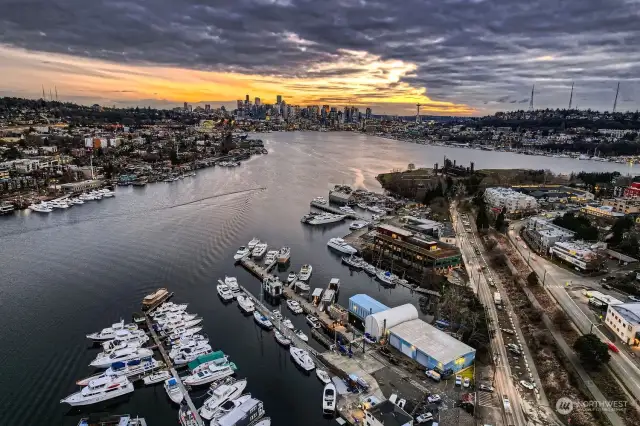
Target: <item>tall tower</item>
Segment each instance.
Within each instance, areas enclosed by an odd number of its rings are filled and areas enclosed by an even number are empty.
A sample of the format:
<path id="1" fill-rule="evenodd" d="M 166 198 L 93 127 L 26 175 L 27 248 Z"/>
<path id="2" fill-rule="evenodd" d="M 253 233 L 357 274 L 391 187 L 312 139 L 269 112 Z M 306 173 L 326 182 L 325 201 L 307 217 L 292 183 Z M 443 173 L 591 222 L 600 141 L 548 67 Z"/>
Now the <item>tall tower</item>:
<path id="1" fill-rule="evenodd" d="M 574 87 L 574 83 L 572 81 L 572 84 L 569 103 L 568 109 L 571 110 L 572 106 L 572 100 Z"/>
<path id="2" fill-rule="evenodd" d="M 617 86 L 616 93 L 613 106 L 612 113 L 614 113 L 616 112 L 617 102 L 619 91 L 620 84 L 618 81 Z"/>
<path id="3" fill-rule="evenodd" d="M 421 104 L 417 103 L 419 104 L 416 104 L 417 108 L 416 121 L 416 123 L 421 123 L 420 112 L 420 108 Z"/>
<path id="4" fill-rule="evenodd" d="M 529 105 L 529 110 L 532 111 L 534 110 L 534 93 L 535 85 L 533 85 L 532 88 L 530 100 Z"/>
<path id="5" fill-rule="evenodd" d="M 282 95 L 277 95 L 277 102 L 278 104 L 282 103 Z"/>
<path id="6" fill-rule="evenodd" d="M 45 100 L 46 100 L 45 89 L 44 91 L 44 87 L 42 84 L 42 99 Z"/>

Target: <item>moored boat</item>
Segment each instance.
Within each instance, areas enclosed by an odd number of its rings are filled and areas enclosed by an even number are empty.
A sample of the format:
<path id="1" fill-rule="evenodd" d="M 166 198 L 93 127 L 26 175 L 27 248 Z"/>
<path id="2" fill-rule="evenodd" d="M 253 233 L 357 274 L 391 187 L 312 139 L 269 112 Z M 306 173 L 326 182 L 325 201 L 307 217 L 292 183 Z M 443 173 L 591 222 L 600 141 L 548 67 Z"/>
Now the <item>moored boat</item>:
<path id="1" fill-rule="evenodd" d="M 164 301 L 170 297 L 170 294 L 166 288 L 160 288 L 154 292 L 144 297 L 142 304 L 142 309 L 147 310 L 151 309 Z"/>
<path id="2" fill-rule="evenodd" d="M 148 386 L 162 382 L 170 378 L 171 377 L 171 373 L 167 370 L 159 370 L 161 371 L 154 372 L 144 377 L 143 376 L 143 380 L 144 384 Z"/>
<path id="3" fill-rule="evenodd" d="M 256 245 L 260 243 L 260 240 L 256 238 L 254 238 L 248 243 L 247 247 L 249 250 L 253 250 L 254 249 Z"/>
<path id="4" fill-rule="evenodd" d="M 295 314 L 299 314 L 303 312 L 303 310 L 299 303 L 299 302 L 296 301 L 291 299 L 288 299 L 286 303 L 288 308 L 291 312 Z"/>
<path id="5" fill-rule="evenodd" d="M 273 325 L 269 319 L 258 311 L 254 310 L 253 314 L 254 320 L 259 326 L 267 330 L 269 330 L 274 327 L 273 326 Z"/>
<path id="6" fill-rule="evenodd" d="M 288 284 L 292 284 L 294 282 L 298 279 L 298 277 L 296 273 L 292 271 L 292 272 L 289 273 L 287 277 L 287 282 Z"/>
<path id="7" fill-rule="evenodd" d="M 252 251 L 252 257 L 258 259 L 262 258 L 265 254 L 269 246 L 265 243 L 258 243 L 254 248 Z"/>
<path id="8" fill-rule="evenodd" d="M 380 270 L 376 273 L 376 277 L 378 281 L 382 284 L 386 286 L 396 286 L 395 281 L 397 277 L 393 274 L 392 273 L 387 271 Z"/>
<path id="9" fill-rule="evenodd" d="M 284 318 L 281 323 L 283 324 L 281 325 L 285 327 L 285 328 L 293 330 L 294 329 L 294 325 L 293 324 L 288 318 Z"/>
<path id="10" fill-rule="evenodd" d="M 228 377 L 234 374 L 234 370 L 228 362 L 224 364 L 220 365 L 213 364 L 203 365 L 194 370 L 192 374 L 183 378 L 184 385 L 197 386 L 210 383 L 223 378 Z"/>
<path id="11" fill-rule="evenodd" d="M 90 366 L 98 368 L 107 368 L 117 362 L 124 362 L 151 357 L 153 354 L 152 350 L 144 348 L 123 348 L 125 349 L 118 350 L 108 354 L 100 353 L 90 364 Z"/>
<path id="12" fill-rule="evenodd" d="M 353 247 L 345 242 L 345 240 L 341 238 L 331 238 L 326 245 L 330 248 L 343 253 L 351 255 L 357 253 L 357 250 Z"/>
<path id="13" fill-rule="evenodd" d="M 116 338 L 118 331 L 123 330 L 133 331 L 138 329 L 138 326 L 135 324 L 124 324 L 123 319 L 120 322 L 112 324 L 111 327 L 105 328 L 99 332 L 97 332 L 86 335 L 86 337 L 94 341 L 99 342 L 111 340 Z"/>
<path id="14" fill-rule="evenodd" d="M 231 301 L 234 299 L 234 295 L 226 284 L 218 284 L 216 288 L 219 296 L 223 301 L 228 302 L 226 301 Z"/>
<path id="15" fill-rule="evenodd" d="M 336 407 L 336 403 L 337 397 L 335 385 L 333 383 L 329 383 L 325 385 L 323 392 L 323 400 L 322 405 L 324 414 L 334 414 Z"/>
<path id="16" fill-rule="evenodd" d="M 84 387 L 80 391 L 70 395 L 59 402 L 66 403 L 72 406 L 80 406 L 89 405 L 101 402 L 121 396 L 130 393 L 134 391 L 134 387 L 127 377 L 121 376 L 116 377 L 110 376 L 105 376 L 91 381 Z"/>
<path id="17" fill-rule="evenodd" d="M 208 393 L 210 397 L 206 399 L 203 405 L 199 410 L 201 417 L 206 420 L 211 420 L 214 416 L 220 406 L 228 401 L 233 400 L 239 397 L 247 386 L 247 379 L 243 380 L 233 381 L 224 381 L 220 384 L 213 387 Z"/>
<path id="18" fill-rule="evenodd" d="M 239 260 L 247 256 L 251 253 L 251 251 L 248 247 L 244 246 L 241 246 L 237 251 L 234 256 L 234 260 Z"/>
<path id="19" fill-rule="evenodd" d="M 305 281 L 309 280 L 312 273 L 313 268 L 310 264 L 306 264 L 301 267 L 300 272 L 298 276 L 299 280 Z"/>
<path id="20" fill-rule="evenodd" d="M 277 330 L 274 331 L 274 336 L 277 342 L 281 345 L 285 347 L 287 347 L 291 344 L 291 340 L 289 339 L 280 332 Z"/>
<path id="21" fill-rule="evenodd" d="M 346 264 L 348 266 L 353 269 L 357 269 L 358 270 L 363 268 L 362 264 L 355 256 L 351 255 L 352 256 L 343 256 L 341 259 L 342 263 Z"/>
<path id="22" fill-rule="evenodd" d="M 316 369 L 316 375 L 321 382 L 325 384 L 327 384 L 331 382 L 331 379 L 329 375 L 325 370 L 321 369 L 317 368 L 319 369 Z"/>
<path id="23" fill-rule="evenodd" d="M 308 342 L 308 337 L 303 331 L 299 329 L 295 329 L 297 330 L 294 330 L 294 334 L 300 339 L 305 342 Z"/>
<path id="24" fill-rule="evenodd" d="M 248 296 L 244 295 L 239 295 L 236 299 L 238 303 L 238 306 L 243 312 L 248 314 L 251 313 L 255 310 L 255 306 L 251 299 Z"/>
<path id="25" fill-rule="evenodd" d="M 252 398 L 250 394 L 245 394 L 234 400 L 229 400 L 222 404 L 214 415 L 210 426 L 234 426 L 251 425 L 253 421 L 260 419 L 264 414 L 263 403 L 259 400 Z"/>
<path id="26" fill-rule="evenodd" d="M 311 358 L 306 350 L 295 347 L 289 347 L 290 354 L 296 363 L 302 368 L 307 371 L 311 371 L 315 368 L 315 364 Z"/>
<path id="27" fill-rule="evenodd" d="M 184 398 L 184 394 L 181 389 L 176 379 L 172 377 L 169 379 L 165 380 L 164 385 L 165 390 L 170 399 L 176 404 L 180 404 Z"/>
<path id="28" fill-rule="evenodd" d="M 281 264 L 286 264 L 290 259 L 291 251 L 290 247 L 285 246 L 279 250 L 277 257 L 277 262 Z"/>

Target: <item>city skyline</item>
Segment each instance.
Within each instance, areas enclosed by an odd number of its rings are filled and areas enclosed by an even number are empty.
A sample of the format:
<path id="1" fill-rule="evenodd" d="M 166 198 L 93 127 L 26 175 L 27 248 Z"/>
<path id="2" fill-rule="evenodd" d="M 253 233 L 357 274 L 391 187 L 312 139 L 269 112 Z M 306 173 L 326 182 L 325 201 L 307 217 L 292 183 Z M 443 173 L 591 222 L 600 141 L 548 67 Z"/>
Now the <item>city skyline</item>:
<path id="1" fill-rule="evenodd" d="M 187 100 L 190 104 L 232 107 L 239 94 L 251 93 L 265 101 L 281 94 L 291 104 L 371 107 L 379 114 L 412 115 L 418 102 L 424 115 L 483 115 L 502 110 L 527 109 L 533 84 L 535 88 L 535 108 L 567 108 L 573 84 L 573 107 L 611 111 L 618 82 L 620 87 L 617 110 L 637 110 L 640 100 L 640 53 L 635 48 L 640 40 L 637 3 L 625 0 L 604 3 L 594 0 L 564 6 L 548 0 L 538 0 L 525 6 L 493 0 L 429 2 L 409 1 L 400 8 L 381 0 L 345 5 L 336 0 L 314 3 L 291 0 L 246 0 L 214 8 L 188 0 L 151 9 L 137 0 L 124 3 L 98 3 L 94 9 L 55 0 L 31 5 L 12 3 L 0 21 L 0 96 L 40 97 L 41 87 L 57 87 L 61 100 L 90 104 L 171 108 Z"/>

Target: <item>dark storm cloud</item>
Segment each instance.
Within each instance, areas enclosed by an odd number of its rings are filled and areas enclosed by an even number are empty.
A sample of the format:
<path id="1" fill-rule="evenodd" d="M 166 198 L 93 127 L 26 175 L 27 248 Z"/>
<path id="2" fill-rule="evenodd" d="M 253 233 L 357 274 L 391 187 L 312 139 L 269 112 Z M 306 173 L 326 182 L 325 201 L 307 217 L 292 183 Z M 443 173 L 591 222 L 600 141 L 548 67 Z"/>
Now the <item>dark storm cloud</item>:
<path id="1" fill-rule="evenodd" d="M 553 0 L 404 0 L 400 2 L 387 0 L 233 0 L 141 0 L 119 1 L 95 0 L 89 3 L 81 0 L 0 0 L 0 42 L 22 48 L 130 63 L 148 63 L 186 67 L 201 70 L 227 71 L 289 77 L 330 77 L 351 75 L 348 67 L 319 71 L 313 67 L 346 58 L 354 64 L 365 60 L 345 54 L 344 50 L 365 51 L 386 59 L 398 59 L 416 64 L 418 70 L 403 80 L 415 86 L 427 88 L 427 94 L 437 99 L 481 105 L 498 98 L 508 102 L 529 95 L 533 83 L 538 89 L 535 99 L 553 105 L 564 104 L 572 81 L 576 82 L 576 91 L 596 103 L 620 80 L 623 87 L 640 83 L 640 6 L 636 0 L 587 0 L 564 2 Z"/>

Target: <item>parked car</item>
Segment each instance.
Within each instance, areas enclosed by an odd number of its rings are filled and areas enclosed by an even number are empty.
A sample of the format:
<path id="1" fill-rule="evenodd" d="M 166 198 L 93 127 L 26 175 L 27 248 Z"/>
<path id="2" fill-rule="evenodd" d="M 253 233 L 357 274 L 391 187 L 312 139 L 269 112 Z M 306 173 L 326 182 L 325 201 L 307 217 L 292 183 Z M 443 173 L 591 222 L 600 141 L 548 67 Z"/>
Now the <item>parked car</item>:
<path id="1" fill-rule="evenodd" d="M 603 283 L 602 285 L 601 285 L 603 289 L 611 290 L 612 288 L 612 286 L 608 284 Z"/>
<path id="2" fill-rule="evenodd" d="M 462 384 L 462 377 L 460 375 L 456 375 L 455 378 L 455 386 L 461 386 Z"/>
<path id="3" fill-rule="evenodd" d="M 515 335 L 515 331 L 512 329 L 502 328 L 501 330 L 505 333 L 513 335 L 514 333 Z"/>
<path id="4" fill-rule="evenodd" d="M 404 399 L 400 399 L 397 403 L 396 405 L 401 408 L 404 409 L 404 408 L 406 404 L 406 400 Z"/>
<path id="5" fill-rule="evenodd" d="M 633 301 L 636 302 L 640 302 L 640 297 L 635 296 L 631 295 L 630 296 L 629 294 L 628 299 Z"/>
<path id="6" fill-rule="evenodd" d="M 433 416 L 432 413 L 428 412 L 427 412 L 420 415 L 416 418 L 416 422 L 419 424 L 427 423 L 428 422 L 433 420 Z"/>
<path id="7" fill-rule="evenodd" d="M 464 378 L 463 385 L 464 388 L 469 388 L 470 386 L 470 379 L 468 378 Z"/>
<path id="8" fill-rule="evenodd" d="M 479 390 L 485 391 L 488 392 L 493 392 L 494 390 L 493 386 L 484 384 L 480 384 L 479 386 Z"/>
<path id="9" fill-rule="evenodd" d="M 430 403 L 438 403 L 442 401 L 441 396 L 440 398 L 439 394 L 432 394 L 427 397 L 427 401 Z"/>
<path id="10" fill-rule="evenodd" d="M 433 370 L 427 370 L 426 372 L 426 376 L 436 381 L 440 381 L 441 379 L 441 375 L 437 372 Z"/>
<path id="11" fill-rule="evenodd" d="M 619 349 L 611 342 L 607 342 L 608 349 L 615 353 L 619 353 Z"/>

